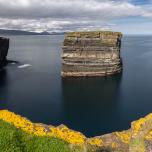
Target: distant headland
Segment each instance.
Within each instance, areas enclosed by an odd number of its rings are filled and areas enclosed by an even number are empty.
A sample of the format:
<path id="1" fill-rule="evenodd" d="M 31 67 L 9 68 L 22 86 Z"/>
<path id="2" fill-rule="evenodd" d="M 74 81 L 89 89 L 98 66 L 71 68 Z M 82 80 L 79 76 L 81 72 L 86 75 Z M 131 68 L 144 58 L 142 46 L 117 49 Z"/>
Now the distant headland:
<path id="1" fill-rule="evenodd" d="M 0 29 L 0 35 L 62 35 L 65 33 L 63 32 L 49 32 L 45 31 L 41 32 L 33 32 L 21 30 L 14 30 Z"/>

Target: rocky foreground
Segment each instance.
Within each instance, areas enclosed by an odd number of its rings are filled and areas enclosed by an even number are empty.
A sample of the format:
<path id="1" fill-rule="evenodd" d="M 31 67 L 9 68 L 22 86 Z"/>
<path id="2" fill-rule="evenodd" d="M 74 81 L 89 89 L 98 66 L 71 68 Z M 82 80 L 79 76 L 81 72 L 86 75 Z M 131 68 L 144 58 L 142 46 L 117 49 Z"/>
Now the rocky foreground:
<path id="1" fill-rule="evenodd" d="M 7 57 L 9 46 L 9 39 L 1 37 L 0 38 L 0 68 L 1 68 L 7 64 Z"/>
<path id="2" fill-rule="evenodd" d="M 70 32 L 65 34 L 65 37 L 62 49 L 63 49 L 62 60 L 62 70 L 61 74 L 63 77 L 74 76 L 74 77 L 79 76 L 104 76 L 113 74 L 118 73 L 120 73 L 122 69 L 122 63 L 120 55 L 121 42 L 122 34 L 118 32 L 113 32 L 105 31 L 99 32 Z"/>
<path id="3" fill-rule="evenodd" d="M 152 150 L 152 114 L 147 115 L 145 118 L 142 118 L 136 121 L 132 122 L 131 127 L 129 130 L 124 131 L 120 132 L 116 132 L 109 134 L 92 138 L 88 138 L 83 135 L 82 133 L 71 130 L 65 126 L 63 125 L 56 127 L 49 125 L 40 124 L 36 123 L 33 123 L 27 119 L 13 113 L 6 110 L 1 110 L 0 113 L 0 119 L 10 124 L 11 124 L 29 134 L 37 136 L 50 137 L 56 137 L 54 138 L 60 139 L 68 143 L 71 150 L 73 152 L 75 147 L 79 147 L 79 151 L 84 152 L 151 152 Z"/>

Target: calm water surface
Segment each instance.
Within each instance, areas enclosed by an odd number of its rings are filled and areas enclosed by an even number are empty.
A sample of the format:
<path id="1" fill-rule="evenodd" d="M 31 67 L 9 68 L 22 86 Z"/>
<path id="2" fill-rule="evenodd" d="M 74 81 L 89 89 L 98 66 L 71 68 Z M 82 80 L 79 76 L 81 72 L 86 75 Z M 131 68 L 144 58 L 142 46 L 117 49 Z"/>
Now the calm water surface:
<path id="1" fill-rule="evenodd" d="M 152 36 L 124 36 L 123 40 L 122 53 L 124 69 L 122 74 L 120 74 L 103 78 L 69 78 L 63 79 L 60 77 L 61 63 L 60 55 L 61 51 L 61 47 L 64 36 L 9 36 L 11 41 L 9 53 L 9 59 L 20 62 L 15 65 L 11 64 L 4 70 L 0 72 L 0 109 L 8 109 L 24 116 L 35 122 L 40 122 L 54 125 L 65 124 L 71 128 L 82 132 L 88 136 L 100 135 L 114 131 L 128 129 L 132 121 L 152 112 Z M 30 64 L 31 66 L 23 68 L 18 68 L 19 65 Z"/>

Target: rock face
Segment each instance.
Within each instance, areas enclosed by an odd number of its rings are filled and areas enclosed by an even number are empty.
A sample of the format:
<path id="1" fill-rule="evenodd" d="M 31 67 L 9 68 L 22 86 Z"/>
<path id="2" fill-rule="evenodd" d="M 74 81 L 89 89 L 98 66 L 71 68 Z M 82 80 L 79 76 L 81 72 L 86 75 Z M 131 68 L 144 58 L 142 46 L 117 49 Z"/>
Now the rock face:
<path id="1" fill-rule="evenodd" d="M 0 38 L 0 68 L 1 68 L 7 64 L 7 57 L 9 46 L 9 39 L 1 37 Z"/>
<path id="2" fill-rule="evenodd" d="M 105 147 L 106 152 L 152 152 L 152 114 L 150 114 L 145 117 L 131 123 L 131 128 L 128 130 L 120 132 L 116 132 L 106 135 L 101 136 L 95 138 L 98 139 L 102 140 L 103 146 L 94 148 L 96 147 L 93 146 L 92 149 L 91 147 L 92 151 L 102 151 Z M 89 151 L 91 151 L 90 149 Z"/>
<path id="3" fill-rule="evenodd" d="M 74 76 L 104 76 L 113 74 L 118 73 L 120 73 L 122 69 L 122 64 L 120 54 L 121 42 L 122 34 L 118 32 L 113 32 L 104 31 L 100 32 L 70 32 L 65 34 L 65 37 L 62 49 L 63 49 L 62 60 L 62 70 L 61 74 L 63 77 Z"/>

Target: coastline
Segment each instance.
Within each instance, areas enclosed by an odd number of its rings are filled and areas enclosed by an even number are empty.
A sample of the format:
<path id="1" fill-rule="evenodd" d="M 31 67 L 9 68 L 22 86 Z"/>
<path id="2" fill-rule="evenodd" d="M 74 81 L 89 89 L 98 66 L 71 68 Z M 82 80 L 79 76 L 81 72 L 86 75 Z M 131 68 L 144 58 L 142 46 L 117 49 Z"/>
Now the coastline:
<path id="1" fill-rule="evenodd" d="M 87 138 L 86 136 L 79 132 L 72 130 L 67 127 L 63 125 L 61 125 L 57 127 L 55 127 L 51 125 L 47 125 L 39 123 L 33 123 L 29 120 L 14 113 L 7 110 L 1 110 L 0 113 L 0 120 L 1 120 L 7 123 L 16 127 L 17 129 L 27 133 L 28 134 L 39 137 L 54 138 L 56 138 L 63 141 L 67 143 L 74 148 L 77 147 L 83 152 L 83 151 L 92 152 L 90 151 L 108 150 L 117 152 L 119 151 L 126 152 L 130 151 L 131 152 L 148 152 L 149 148 L 152 148 L 151 144 L 152 142 L 152 123 L 151 125 L 152 119 L 152 114 L 147 115 L 145 118 L 142 118 L 136 121 L 132 122 L 131 127 L 130 129 L 125 131 L 119 132 L 114 132 L 110 134 L 100 136 L 91 138 Z"/>

